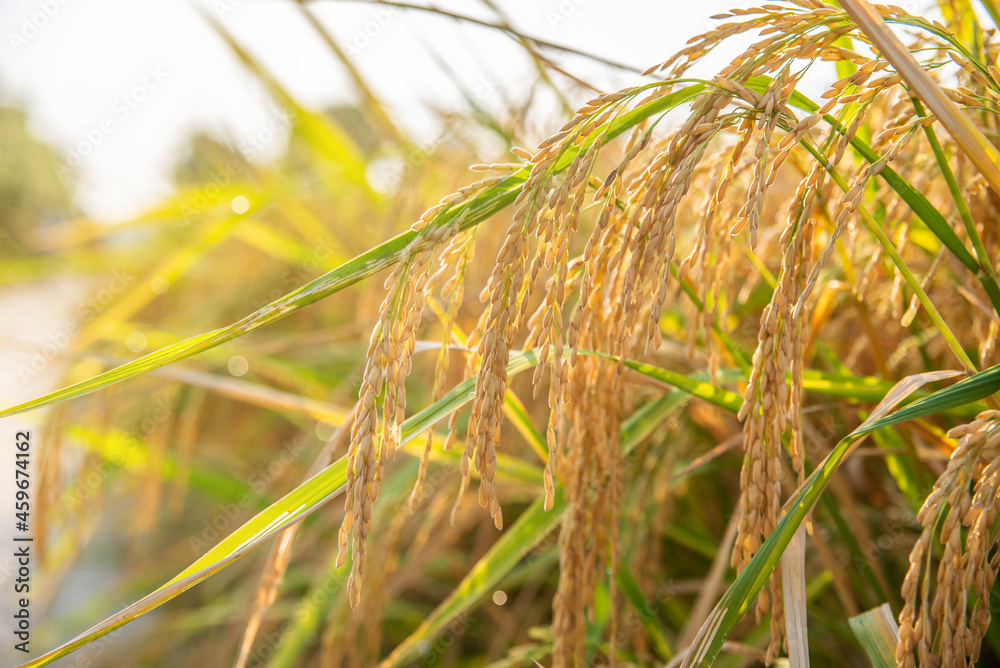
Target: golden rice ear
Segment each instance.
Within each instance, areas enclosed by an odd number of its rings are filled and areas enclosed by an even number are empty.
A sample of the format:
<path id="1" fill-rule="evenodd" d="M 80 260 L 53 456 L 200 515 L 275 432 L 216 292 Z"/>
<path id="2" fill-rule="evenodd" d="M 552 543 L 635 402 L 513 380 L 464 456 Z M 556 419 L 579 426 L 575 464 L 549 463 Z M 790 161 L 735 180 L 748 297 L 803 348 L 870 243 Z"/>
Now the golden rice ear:
<path id="1" fill-rule="evenodd" d="M 884 58 L 892 64 L 909 87 L 912 93 L 922 101 L 944 125 L 956 143 L 983 175 L 993 190 L 1000 195 L 1000 153 L 930 76 L 892 32 L 876 9 L 867 0 L 842 0 L 841 5 L 845 11 L 876 47 Z"/>
<path id="2" fill-rule="evenodd" d="M 411 368 L 411 357 L 415 350 L 415 339 L 429 291 L 441 274 L 430 275 L 431 264 L 441 244 L 447 246 L 459 232 L 458 223 L 427 228 L 408 245 L 383 284 L 390 294 L 381 305 L 379 319 L 373 331 L 366 357 L 366 364 L 358 401 L 355 408 L 348 458 L 345 516 L 338 537 L 338 566 L 346 562 L 349 537 L 353 542 L 355 551 L 348 589 L 350 604 L 355 608 L 360 601 L 361 581 L 366 559 L 366 542 L 371 529 L 374 504 L 378 497 L 385 461 L 393 459 L 400 441 L 406 403 L 405 379 Z M 464 200 L 472 190 L 463 189 L 441 200 L 441 205 L 450 205 Z M 419 479 L 414 489 L 419 490 Z"/>
<path id="3" fill-rule="evenodd" d="M 967 665 L 967 659 L 976 660 L 990 619 L 989 601 L 998 566 L 998 554 L 995 549 L 999 536 L 993 530 L 1000 508 L 1000 458 L 996 458 L 977 475 L 976 470 L 984 455 L 1000 443 L 1000 425 L 997 411 L 990 410 L 979 414 L 976 420 L 952 429 L 948 437 L 959 439 L 946 469 L 936 482 L 917 517 L 923 529 L 910 554 L 910 565 L 901 591 L 904 605 L 899 617 L 899 637 L 895 658 L 900 666 L 914 666 L 914 654 L 921 665 Z M 935 571 L 933 564 L 936 545 L 942 555 Z M 969 608 L 970 595 L 975 603 Z M 963 529 L 967 536 L 963 547 Z M 930 597 L 931 583 L 934 591 Z"/>

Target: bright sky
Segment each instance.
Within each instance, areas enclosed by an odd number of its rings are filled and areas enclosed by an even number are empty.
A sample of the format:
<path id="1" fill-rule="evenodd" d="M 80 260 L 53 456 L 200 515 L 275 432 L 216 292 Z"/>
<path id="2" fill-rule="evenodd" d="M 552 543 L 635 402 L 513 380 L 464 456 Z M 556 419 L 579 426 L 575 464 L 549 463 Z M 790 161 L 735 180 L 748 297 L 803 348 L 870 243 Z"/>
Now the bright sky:
<path id="1" fill-rule="evenodd" d="M 0 101 L 26 106 L 36 135 L 58 147 L 66 164 L 79 167 L 78 204 L 92 217 L 118 219 L 138 213 L 172 191 L 168 171 L 194 130 L 230 137 L 237 145 L 262 133 L 278 112 L 258 82 L 247 73 L 201 15 L 214 16 L 302 102 L 313 109 L 351 100 L 345 72 L 290 0 L 4 0 L 0 5 Z M 353 50 L 355 62 L 399 122 L 421 135 L 434 133 L 428 102 L 440 108 L 459 108 L 460 95 L 428 51 L 445 60 L 471 90 L 497 88 L 503 98 L 520 99 L 533 68 L 521 48 L 499 32 L 423 12 L 396 10 L 358 2 L 318 0 L 309 4 L 342 45 Z M 664 59 L 692 35 L 706 30 L 708 16 L 740 2 L 736 0 L 708 0 L 686 3 L 643 0 L 504 0 L 498 2 L 513 26 L 524 33 L 643 68 Z M 578 58 L 550 52 L 569 71 L 608 90 L 639 81 L 637 77 Z M 498 17 L 482 2 L 443 1 L 436 6 L 494 21 Z M 262 152 L 278 151 L 282 142 L 275 141 Z"/>

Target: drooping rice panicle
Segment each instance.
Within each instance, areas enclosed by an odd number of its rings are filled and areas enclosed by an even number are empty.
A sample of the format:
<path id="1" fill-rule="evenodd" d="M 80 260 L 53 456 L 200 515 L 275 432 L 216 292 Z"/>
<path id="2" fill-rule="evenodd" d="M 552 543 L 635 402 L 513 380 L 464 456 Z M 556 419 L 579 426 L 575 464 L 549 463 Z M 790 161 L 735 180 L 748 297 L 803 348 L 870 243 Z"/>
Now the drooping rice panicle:
<path id="1" fill-rule="evenodd" d="M 948 436 L 959 439 L 945 472 L 939 477 L 917 516 L 923 530 L 910 553 L 909 566 L 902 589 L 904 605 L 899 617 L 900 629 L 895 659 L 901 666 L 930 665 L 975 665 L 990 617 L 990 592 L 997 573 L 997 546 L 1000 535 L 996 530 L 995 522 L 1000 506 L 1000 458 L 995 456 L 1000 441 L 1000 414 L 991 410 L 982 413 L 972 422 L 952 429 Z M 995 458 L 982 468 L 982 456 L 993 451 Z M 935 573 L 935 544 L 943 550 Z"/>

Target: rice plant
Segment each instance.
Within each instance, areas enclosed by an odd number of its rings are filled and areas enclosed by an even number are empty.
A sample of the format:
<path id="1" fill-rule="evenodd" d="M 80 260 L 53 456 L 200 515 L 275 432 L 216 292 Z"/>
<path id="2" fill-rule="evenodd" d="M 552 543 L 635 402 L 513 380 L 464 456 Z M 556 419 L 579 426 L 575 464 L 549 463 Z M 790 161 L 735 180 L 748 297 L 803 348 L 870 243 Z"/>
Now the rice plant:
<path id="1" fill-rule="evenodd" d="M 364 155 L 342 126 L 302 108 L 227 35 L 223 36 L 292 112 L 299 149 L 283 172 L 249 167 L 180 233 L 166 224 L 155 233 L 157 263 L 82 331 L 64 388 L 3 411 L 4 416 L 49 406 L 41 540 L 56 574 L 84 553 L 103 511 L 130 524 L 121 539 L 142 598 L 23 666 L 42 666 L 98 642 L 140 616 L 164 628 L 146 647 L 125 651 L 109 643 L 106 665 L 258 665 L 723 666 L 788 660 L 791 665 L 988 665 L 1000 656 L 1000 629 L 990 618 L 1000 539 L 998 204 L 1000 181 L 996 7 L 943 1 L 927 16 L 859 0 L 787 0 L 732 10 L 628 89 L 595 94 L 537 144 L 472 166 L 480 180 L 449 170 L 457 154 L 470 165 L 474 148 L 449 146 L 446 157 L 425 156 L 388 196 L 367 187 Z M 238 509 L 239 525 L 199 535 L 206 497 Z M 122 335 L 139 326 L 155 351 L 120 364 Z M 734 42 L 749 45 L 717 73 L 702 74 L 712 49 Z M 201 263 L 207 257 L 231 259 L 248 274 L 222 281 Z M 184 315 L 191 337 L 175 324 L 199 292 L 220 288 L 210 310 Z M 156 398 L 169 403 L 166 428 L 140 429 Z M 83 500 L 89 473 L 114 459 L 116 470 Z M 373 125 L 407 149 L 386 114 L 372 112 Z M 173 206 L 144 220 L 173 220 L 191 200 L 182 192 Z M 492 119 L 488 127 L 512 142 L 526 129 Z M 367 251 L 359 220 L 390 237 Z M 827 90 L 808 91 L 815 71 L 837 72 Z M 247 192 L 255 207 L 247 217 L 224 208 Z M 68 246 L 85 247 L 94 231 L 77 224 Z M 324 444 L 295 440 L 322 419 Z M 240 477 L 256 467 L 267 480 L 256 493 Z M 185 599 L 152 611 L 214 575 Z M 180 285 L 159 297 L 154 279 Z M 222 445 L 214 462 L 199 446 Z"/>

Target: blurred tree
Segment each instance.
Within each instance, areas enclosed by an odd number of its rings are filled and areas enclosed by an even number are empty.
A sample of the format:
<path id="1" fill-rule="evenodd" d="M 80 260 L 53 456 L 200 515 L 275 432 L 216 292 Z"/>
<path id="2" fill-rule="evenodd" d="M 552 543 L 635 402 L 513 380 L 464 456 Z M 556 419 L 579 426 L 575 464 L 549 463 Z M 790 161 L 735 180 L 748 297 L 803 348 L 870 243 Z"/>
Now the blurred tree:
<path id="1" fill-rule="evenodd" d="M 0 258 L 29 253 L 33 247 L 29 233 L 48 224 L 61 221 L 73 214 L 72 196 L 73 192 L 72 174 L 69 169 L 62 166 L 55 150 L 37 139 L 28 128 L 26 114 L 22 109 L 11 107 L 0 107 L 0 235 Z"/>
<path id="2" fill-rule="evenodd" d="M 368 116 L 359 106 L 349 105 L 336 105 L 328 108 L 326 112 L 351 138 L 366 157 L 370 157 L 382 146 L 386 139 L 370 121 Z"/>
<path id="3" fill-rule="evenodd" d="M 178 186 L 191 185 L 200 185 L 217 180 L 220 170 L 241 174 L 245 178 L 249 172 L 249 163 L 237 147 L 226 141 L 221 141 L 210 135 L 203 133 L 197 133 L 189 138 L 185 155 L 174 167 L 175 182 Z M 229 164 L 235 160 L 235 166 Z"/>

